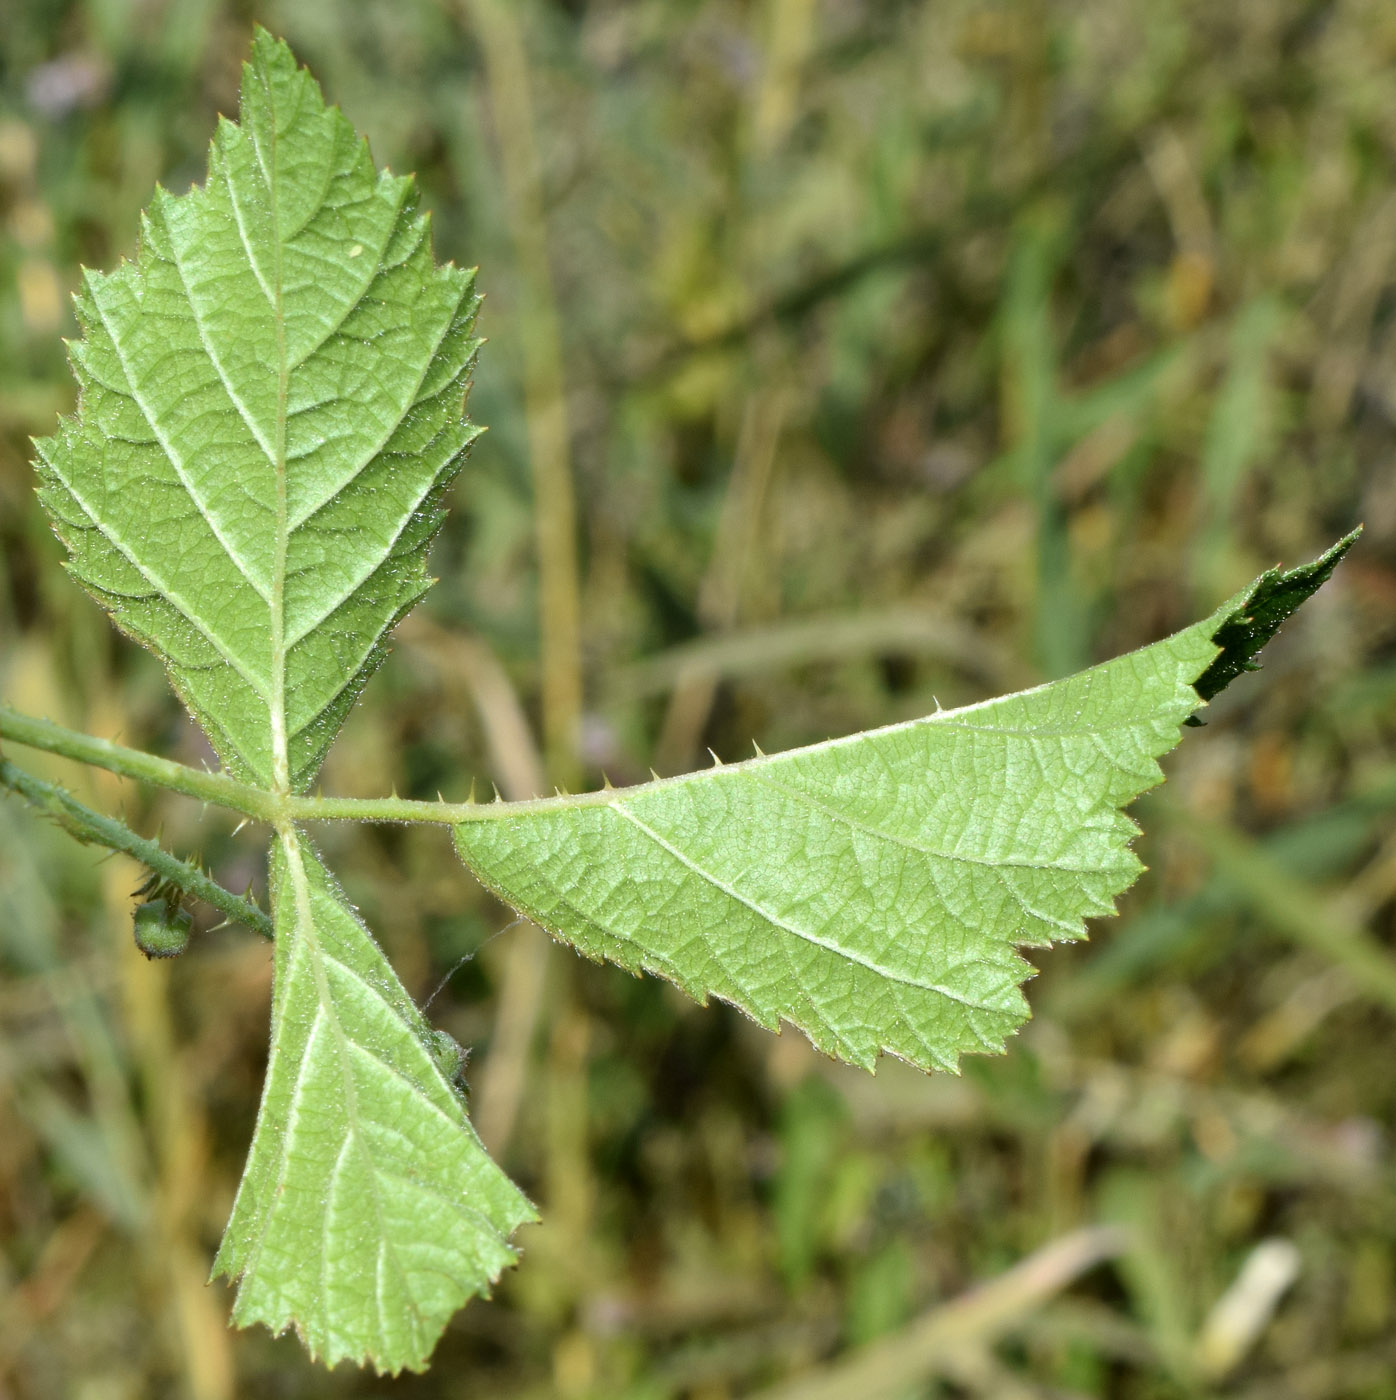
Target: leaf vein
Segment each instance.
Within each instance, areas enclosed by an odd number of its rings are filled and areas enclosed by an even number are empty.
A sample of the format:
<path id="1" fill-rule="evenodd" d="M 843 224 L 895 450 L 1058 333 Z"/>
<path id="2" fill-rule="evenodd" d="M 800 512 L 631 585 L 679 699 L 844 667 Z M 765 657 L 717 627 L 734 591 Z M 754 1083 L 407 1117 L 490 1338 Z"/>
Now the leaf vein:
<path id="1" fill-rule="evenodd" d="M 351 301 L 347 303 L 341 313 L 311 347 L 288 367 L 292 373 L 309 363 L 340 331 L 352 315 L 363 303 L 371 290 L 381 282 L 389 270 L 382 265 L 382 258 L 402 222 L 406 199 L 407 187 L 404 183 L 395 193 L 393 219 L 387 226 L 383 241 L 373 261 L 374 271 Z M 341 264 L 334 260 L 324 259 L 328 266 L 339 272 Z M 380 185 L 375 185 L 375 194 L 355 203 L 367 203 L 373 200 Z"/>
<path id="2" fill-rule="evenodd" d="M 758 769 L 752 769 L 752 774 L 761 782 L 789 796 L 832 819 L 869 835 L 948 862 L 961 863 L 997 869 L 1050 869 L 1070 873 L 1104 873 L 1115 868 L 1092 865 L 1073 865 L 1058 861 L 1019 860 L 957 853 L 936 848 L 889 831 L 851 816 L 820 801 L 811 794 L 783 783 Z"/>
<path id="3" fill-rule="evenodd" d="M 74 501 L 92 523 L 92 528 L 111 544 L 142 577 L 146 578 L 162 599 L 171 603 L 227 662 L 261 699 L 267 700 L 266 688 L 225 645 L 210 624 L 204 621 L 179 591 L 166 584 L 120 539 L 105 525 L 74 483 L 54 468 L 55 472 Z"/>
<path id="4" fill-rule="evenodd" d="M 129 364 L 116 333 L 99 298 L 94 294 L 92 302 L 112 344 L 114 352 L 127 380 L 127 395 L 142 413 L 189 497 L 236 569 L 254 590 L 265 600 L 267 596 L 248 572 L 243 562 L 221 531 L 217 522 L 207 510 L 190 483 L 186 465 L 176 452 L 137 388 Z"/>
<path id="5" fill-rule="evenodd" d="M 179 278 L 201 344 L 224 390 L 237 413 L 270 464 L 275 465 L 275 451 L 265 440 L 242 398 L 236 391 L 210 341 L 181 260 L 175 239 L 171 237 L 170 243 L 172 254 L 171 261 Z"/>
<path id="6" fill-rule="evenodd" d="M 963 1005 L 976 1009 L 987 1010 L 991 1008 L 939 983 L 925 981 L 885 966 L 780 918 L 706 869 L 617 802 L 608 808 L 628 820 L 653 841 L 701 879 L 730 898 L 746 907 L 773 927 L 781 929 L 797 938 L 852 962 L 893 982 L 921 990 L 935 992 Z"/>
<path id="7" fill-rule="evenodd" d="M 329 497 L 313 506 L 303 509 L 295 519 L 287 521 L 290 534 L 302 528 L 309 519 L 342 497 L 377 459 L 402 423 L 402 417 L 397 417 L 389 425 L 363 459 L 359 461 Z M 430 352 L 425 358 L 413 392 L 409 412 L 434 365 L 436 357 L 446 337 L 458 320 L 455 312 L 446 320 Z"/>

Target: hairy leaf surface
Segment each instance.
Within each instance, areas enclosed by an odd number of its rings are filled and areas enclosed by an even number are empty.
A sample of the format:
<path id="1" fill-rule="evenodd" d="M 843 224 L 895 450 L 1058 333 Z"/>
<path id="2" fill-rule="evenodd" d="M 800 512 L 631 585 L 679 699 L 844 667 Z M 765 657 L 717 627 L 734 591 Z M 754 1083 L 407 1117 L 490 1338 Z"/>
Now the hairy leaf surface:
<path id="1" fill-rule="evenodd" d="M 156 651 L 229 770 L 276 793 L 303 791 L 383 650 L 384 635 L 426 589 L 425 560 L 444 493 L 476 431 L 462 414 L 475 348 L 473 274 L 435 264 L 411 181 L 376 171 L 364 143 L 282 44 L 259 30 L 244 70 L 240 122 L 219 124 L 205 185 L 177 198 L 160 190 L 143 220 L 139 256 L 109 275 L 88 272 L 76 306 L 85 337 L 70 350 L 80 389 L 78 413 L 38 447 L 41 496 L 70 552 L 70 568 L 127 631 Z M 448 1317 L 514 1258 L 507 1238 L 533 1210 L 482 1150 L 433 1034 L 300 833 L 283 823 L 273 859 L 276 935 L 271 1054 L 256 1135 L 216 1268 L 239 1281 L 235 1320 L 295 1328 L 326 1360 L 369 1358 L 383 1370 L 423 1366 Z"/>
<path id="2" fill-rule="evenodd" d="M 299 832 L 291 831 L 276 844 L 273 867 L 276 932 L 271 1054 L 254 1143 L 214 1271 L 240 1280 L 234 1321 L 266 1323 L 276 1333 L 294 1324 L 312 1353 L 328 1361 L 372 1359 L 380 1369 L 422 1368 L 449 1317 L 513 1261 L 508 1235 L 534 1215 L 530 1204 L 486 1155 L 468 1121 L 461 1096 L 444 1071 L 440 1046 L 378 948 Z"/>
<path id="3" fill-rule="evenodd" d="M 923 1067 L 954 1068 L 964 1051 L 996 1052 L 1029 1014 L 1019 986 L 1032 971 L 1016 949 L 1084 937 L 1086 917 L 1107 915 L 1142 867 L 1129 846 L 1138 828 L 1120 809 L 1163 778 L 1157 759 L 1177 743 L 1180 726 L 1200 704 L 1194 685 L 1243 633 L 1247 659 L 1329 574 L 1353 536 L 1309 567 L 1265 575 L 1211 617 L 1164 641 L 1037 689 L 821 745 L 632 788 L 549 802 L 457 826 L 456 843 L 464 860 L 500 897 L 589 956 L 666 977 L 700 1000 L 717 995 L 772 1029 L 789 1020 L 825 1052 L 869 1068 L 882 1050 Z M 1279 594 L 1290 606 L 1250 610 Z"/>
<path id="4" fill-rule="evenodd" d="M 303 790 L 383 651 L 382 637 L 426 590 L 425 553 L 441 517 L 438 502 L 476 431 L 462 417 L 463 393 L 478 342 L 470 336 L 477 303 L 471 272 L 434 267 L 426 218 L 416 213 L 413 182 L 375 171 L 366 145 L 282 44 L 259 30 L 244 74 L 240 125 L 222 120 L 212 146 L 206 185 L 178 198 L 160 189 L 143 219 L 139 256 L 110 274 L 87 272 L 76 306 L 85 337 L 69 348 L 80 388 L 79 411 L 38 447 L 42 499 L 71 553 L 70 568 L 127 631 L 161 654 L 178 689 L 230 770 L 263 785 Z"/>

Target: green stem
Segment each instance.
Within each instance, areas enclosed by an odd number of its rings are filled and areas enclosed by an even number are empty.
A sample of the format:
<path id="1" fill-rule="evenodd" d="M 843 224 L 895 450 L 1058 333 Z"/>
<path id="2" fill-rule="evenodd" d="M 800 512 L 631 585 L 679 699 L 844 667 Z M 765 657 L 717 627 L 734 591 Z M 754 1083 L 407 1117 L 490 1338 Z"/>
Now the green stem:
<path id="1" fill-rule="evenodd" d="M 119 820 L 91 810 L 61 788 L 37 778 L 0 757 L 0 786 L 14 791 L 80 841 L 104 846 L 131 856 L 171 885 L 215 908 L 228 919 L 243 924 L 269 940 L 274 937 L 271 920 L 253 900 L 233 894 L 194 865 L 175 857 L 154 841 L 136 835 Z"/>
<path id="2" fill-rule="evenodd" d="M 516 802 L 462 803 L 422 801 L 392 797 L 376 799 L 327 798 L 277 794 L 221 774 L 199 770 L 97 738 L 0 706 L 0 738 L 89 764 L 139 781 L 172 790 L 274 825 L 287 821 L 347 820 L 388 823 L 424 823 L 453 826 L 465 822 L 501 819 L 564 807 L 605 804 L 616 799 L 613 790 Z"/>
<path id="3" fill-rule="evenodd" d="M 201 800 L 232 809 L 259 820 L 273 821 L 276 812 L 273 795 L 256 786 L 244 784 L 226 775 L 203 771 L 79 732 L 0 706 L 0 737 L 31 748 L 51 752 L 146 783 L 170 789 Z"/>

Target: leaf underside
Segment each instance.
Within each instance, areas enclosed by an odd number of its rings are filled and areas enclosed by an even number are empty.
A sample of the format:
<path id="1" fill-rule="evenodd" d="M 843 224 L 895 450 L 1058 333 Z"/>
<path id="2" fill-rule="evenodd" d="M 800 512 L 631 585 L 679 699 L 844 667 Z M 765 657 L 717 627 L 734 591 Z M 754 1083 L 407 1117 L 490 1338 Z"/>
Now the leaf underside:
<path id="1" fill-rule="evenodd" d="M 259 29 L 243 77 L 240 123 L 220 122 L 204 187 L 179 198 L 160 190 L 143 220 L 140 253 L 112 274 L 87 273 L 76 306 L 85 338 L 69 348 L 80 391 L 77 413 L 37 447 L 40 496 L 70 552 L 69 567 L 125 630 L 156 652 L 229 771 L 274 792 L 301 792 L 311 781 L 350 706 L 384 654 L 384 636 L 426 589 L 425 555 L 442 516 L 440 501 L 476 431 L 462 411 L 475 351 L 473 273 L 436 265 L 411 181 L 375 170 L 365 144 L 283 45 Z M 234 1320 L 297 1328 L 314 1355 L 372 1361 L 382 1371 L 423 1367 L 448 1317 L 514 1258 L 507 1238 L 533 1209 L 484 1153 L 444 1065 L 441 1044 L 300 834 L 283 826 L 274 852 L 275 976 L 269 1069 L 248 1165 L 215 1268 L 239 1283 Z"/>
<path id="2" fill-rule="evenodd" d="M 1020 985 L 1033 971 L 1016 949 L 1082 938 L 1087 917 L 1107 916 L 1143 867 L 1129 846 L 1139 829 L 1120 809 L 1163 778 L 1158 763 L 1200 701 L 1195 685 L 1243 634 L 1247 660 L 1328 574 L 1356 536 L 1350 536 L 1316 562 L 1287 574 L 1271 571 L 1207 619 L 1164 641 L 1031 691 L 804 749 L 457 826 L 454 837 L 463 860 L 494 893 L 588 956 L 665 977 L 702 1002 L 718 996 L 772 1030 L 788 1020 L 824 1052 L 870 1069 L 881 1051 L 926 1068 L 955 1069 L 963 1052 L 996 1052 L 1029 1015 Z"/>
<path id="3" fill-rule="evenodd" d="M 241 1279 L 233 1319 L 240 1324 L 263 1322 L 276 1333 L 293 1324 L 311 1352 L 327 1361 L 374 1359 L 381 1369 L 423 1368 L 445 1323 L 473 1294 L 484 1293 L 514 1257 L 507 1238 L 521 1223 L 536 1218 L 530 1204 L 486 1155 L 466 1117 L 462 1096 L 446 1076 L 430 1030 L 361 922 L 299 832 L 279 840 L 273 862 L 276 932 L 272 1048 L 256 1134 L 214 1272 Z"/>
<path id="4" fill-rule="evenodd" d="M 226 766 L 244 779 L 303 791 L 383 651 L 383 637 L 426 590 L 425 554 L 441 519 L 439 501 L 477 430 L 462 418 L 463 394 L 476 351 L 473 273 L 433 264 L 427 220 L 416 213 L 413 181 L 375 170 L 366 145 L 282 44 L 261 31 L 244 74 L 240 125 L 222 119 L 211 149 L 207 183 L 178 198 L 160 189 L 143 218 L 139 256 L 109 275 L 87 271 L 76 305 L 84 338 L 69 347 L 81 394 L 77 413 L 37 447 L 41 497 L 70 553 L 69 567 L 126 631 L 156 651 Z"/>

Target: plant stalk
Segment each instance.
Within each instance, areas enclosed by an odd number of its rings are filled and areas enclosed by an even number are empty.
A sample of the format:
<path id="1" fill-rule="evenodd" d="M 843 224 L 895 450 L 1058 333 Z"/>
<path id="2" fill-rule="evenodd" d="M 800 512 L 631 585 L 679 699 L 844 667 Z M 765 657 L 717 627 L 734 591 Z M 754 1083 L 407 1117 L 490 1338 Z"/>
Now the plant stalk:
<path id="1" fill-rule="evenodd" d="M 100 739 L 0 706 L 0 737 L 218 805 L 277 827 L 305 821 L 357 821 L 377 823 L 455 825 L 470 822 L 500 820 L 584 806 L 602 806 L 617 802 L 628 789 L 607 789 L 526 800 L 454 803 L 389 797 L 372 799 L 334 798 L 278 793 L 240 782 L 226 775 L 196 769 Z M 648 789 L 692 780 L 692 773 L 646 785 Z M 763 760 L 759 758 L 721 766 L 725 772 Z"/>
<path id="2" fill-rule="evenodd" d="M 528 58 L 516 0 L 463 0 L 459 7 L 479 41 L 484 63 L 489 107 L 499 147 L 499 165 L 518 275 L 525 409 L 533 477 L 535 529 L 538 567 L 543 739 L 549 777 L 566 786 L 575 785 L 582 692 L 577 516 L 573 483 L 561 327 L 549 254 L 540 160 L 535 134 Z"/>
<path id="3" fill-rule="evenodd" d="M 0 738 L 95 766 L 135 780 L 177 792 L 275 826 L 289 822 L 337 820 L 385 823 L 422 823 L 452 826 L 467 822 L 502 819 L 573 806 L 604 805 L 617 799 L 617 789 L 508 802 L 504 801 L 452 803 L 391 797 L 372 799 L 329 798 L 275 793 L 221 774 L 200 770 L 76 731 L 0 706 Z"/>
<path id="4" fill-rule="evenodd" d="M 28 747 L 49 752 L 230 809 L 259 820 L 272 821 L 276 812 L 272 793 L 222 774 L 203 771 L 64 727 L 48 720 L 30 716 L 0 705 L 0 738 Z"/>
<path id="5" fill-rule="evenodd" d="M 272 921 L 252 899 L 234 895 L 194 865 L 171 854 L 154 841 L 137 835 L 119 820 L 87 807 L 61 788 L 29 774 L 4 758 L 0 758 L 0 785 L 15 792 L 81 842 L 99 845 L 131 856 L 173 886 L 215 908 L 229 920 L 239 922 L 269 940 L 273 938 Z"/>

